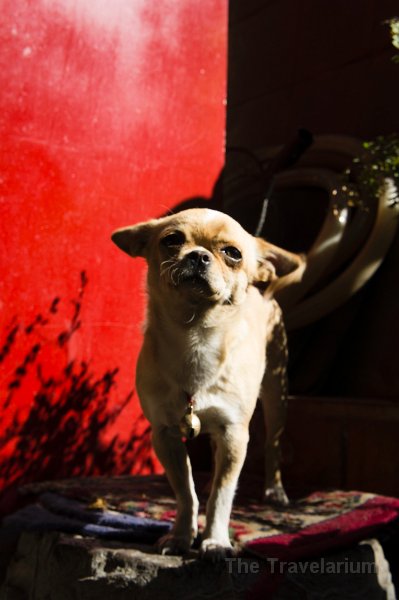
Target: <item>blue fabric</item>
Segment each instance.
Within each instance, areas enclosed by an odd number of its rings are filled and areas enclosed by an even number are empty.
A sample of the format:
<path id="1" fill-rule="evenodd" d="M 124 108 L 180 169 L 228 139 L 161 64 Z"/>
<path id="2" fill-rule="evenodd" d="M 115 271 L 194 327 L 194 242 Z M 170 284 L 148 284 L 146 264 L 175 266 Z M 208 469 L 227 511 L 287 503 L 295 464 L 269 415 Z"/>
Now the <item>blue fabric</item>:
<path id="1" fill-rule="evenodd" d="M 38 504 L 29 505 L 4 518 L 2 525 L 4 529 L 17 532 L 28 531 L 44 532 L 49 531 L 58 531 L 101 538 L 142 543 L 154 543 L 163 535 L 169 532 L 172 526 L 171 522 L 139 517 L 114 511 L 89 510 L 81 502 L 52 493 L 45 493 L 40 496 Z"/>

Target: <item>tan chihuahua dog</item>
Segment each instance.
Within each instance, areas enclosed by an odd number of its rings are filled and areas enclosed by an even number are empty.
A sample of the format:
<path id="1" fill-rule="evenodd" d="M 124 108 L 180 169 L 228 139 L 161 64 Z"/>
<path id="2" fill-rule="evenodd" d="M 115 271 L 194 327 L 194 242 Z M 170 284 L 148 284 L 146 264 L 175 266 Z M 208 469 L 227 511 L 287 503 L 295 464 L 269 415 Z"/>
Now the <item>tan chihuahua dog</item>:
<path id="1" fill-rule="evenodd" d="M 144 257 L 148 264 L 148 312 L 144 341 L 137 365 L 136 384 L 143 411 L 152 426 L 153 445 L 177 498 L 177 516 L 172 532 L 159 541 L 160 550 L 167 555 L 188 552 L 197 533 L 198 500 L 195 492 L 190 463 L 183 438 L 190 438 L 200 432 L 209 433 L 216 447 L 214 479 L 206 510 L 206 524 L 200 550 L 202 557 L 218 560 L 232 553 L 228 528 L 234 493 L 246 454 L 249 423 L 259 395 L 262 399 L 267 433 L 265 498 L 286 503 L 279 470 L 279 440 L 285 419 L 285 372 L 286 350 L 284 329 L 280 309 L 271 294 L 289 273 L 301 276 L 304 266 L 302 258 L 250 235 L 234 220 L 223 213 L 208 209 L 190 209 L 173 215 L 117 230 L 111 235 L 115 244 L 132 257 Z"/>

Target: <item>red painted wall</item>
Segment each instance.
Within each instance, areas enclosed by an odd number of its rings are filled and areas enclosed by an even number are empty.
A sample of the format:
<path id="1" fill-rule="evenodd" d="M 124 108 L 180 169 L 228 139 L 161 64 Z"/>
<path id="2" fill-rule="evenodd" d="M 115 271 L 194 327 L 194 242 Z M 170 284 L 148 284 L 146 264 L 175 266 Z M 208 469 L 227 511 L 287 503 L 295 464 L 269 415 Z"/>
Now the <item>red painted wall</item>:
<path id="1" fill-rule="evenodd" d="M 142 0 L 38 0 L 3 0 L 0 28 L 0 122 L 1 144 L 0 167 L 0 304 L 1 314 L 0 347 L 1 387 L 0 476 L 2 487 L 27 481 L 84 474 L 147 472 L 158 468 L 149 447 L 149 434 L 133 390 L 135 360 L 140 346 L 144 295 L 144 265 L 121 254 L 109 241 L 112 229 L 160 214 L 169 207 L 190 196 L 209 194 L 222 166 L 225 114 L 226 42 L 226 1 L 220 0 L 176 2 L 168 0 L 153 3 Z"/>

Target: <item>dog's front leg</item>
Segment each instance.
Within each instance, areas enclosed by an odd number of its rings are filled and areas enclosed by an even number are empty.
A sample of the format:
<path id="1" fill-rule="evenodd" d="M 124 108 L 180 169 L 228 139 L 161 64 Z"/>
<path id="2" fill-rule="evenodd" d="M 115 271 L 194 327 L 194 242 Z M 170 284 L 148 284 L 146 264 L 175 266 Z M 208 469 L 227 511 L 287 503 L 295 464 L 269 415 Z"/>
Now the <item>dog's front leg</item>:
<path id="1" fill-rule="evenodd" d="M 185 446 L 180 437 L 167 428 L 153 429 L 153 446 L 157 455 L 165 470 L 167 477 L 176 497 L 177 505 L 177 511 L 175 523 L 171 532 L 160 539 L 158 545 L 162 554 L 183 554 L 188 552 L 197 533 L 198 501 L 195 491 L 190 462 Z"/>
<path id="2" fill-rule="evenodd" d="M 233 425 L 227 425 L 213 438 L 216 444 L 215 461 L 215 472 L 210 496 L 207 504 L 206 517 L 206 525 L 203 536 L 200 552 L 204 558 L 217 561 L 233 554 L 233 550 L 229 537 L 229 523 L 233 499 L 238 480 L 246 454 L 248 439 L 248 427 Z"/>

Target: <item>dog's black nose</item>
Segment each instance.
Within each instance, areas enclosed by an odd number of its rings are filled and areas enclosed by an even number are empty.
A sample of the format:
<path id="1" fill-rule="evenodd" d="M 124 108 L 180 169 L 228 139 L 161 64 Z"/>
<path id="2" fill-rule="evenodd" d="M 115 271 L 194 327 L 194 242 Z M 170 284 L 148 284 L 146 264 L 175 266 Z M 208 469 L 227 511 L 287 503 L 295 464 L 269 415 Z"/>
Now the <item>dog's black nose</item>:
<path id="1" fill-rule="evenodd" d="M 207 252 L 199 250 L 194 250 L 187 255 L 187 259 L 192 266 L 199 267 L 206 267 L 209 265 L 211 261 L 211 257 Z"/>

